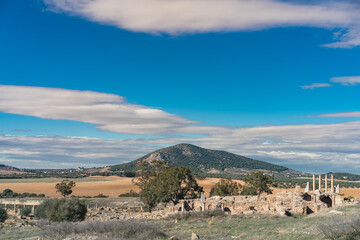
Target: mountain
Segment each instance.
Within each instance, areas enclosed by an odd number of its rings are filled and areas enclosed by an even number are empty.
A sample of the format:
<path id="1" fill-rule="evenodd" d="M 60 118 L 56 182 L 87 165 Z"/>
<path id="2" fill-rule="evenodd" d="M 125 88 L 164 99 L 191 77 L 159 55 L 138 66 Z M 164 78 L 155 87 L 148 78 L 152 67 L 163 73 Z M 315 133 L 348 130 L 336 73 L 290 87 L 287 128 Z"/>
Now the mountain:
<path id="1" fill-rule="evenodd" d="M 280 172 L 293 171 L 285 167 L 245 157 L 224 151 L 206 149 L 190 144 L 180 144 L 169 147 L 160 149 L 144 156 L 134 161 L 127 163 L 116 165 L 109 168 L 113 171 L 132 171 L 136 170 L 136 164 L 142 161 L 150 162 L 153 160 L 162 160 L 167 162 L 171 166 L 186 166 L 196 173 L 224 173 L 243 174 L 248 173 L 254 170 L 259 170 L 271 172 Z"/>
<path id="2" fill-rule="evenodd" d="M 26 172 L 23 172 L 19 169 L 11 166 L 3 165 L 5 164 L 0 164 L 0 175 L 15 174 L 23 174 Z"/>

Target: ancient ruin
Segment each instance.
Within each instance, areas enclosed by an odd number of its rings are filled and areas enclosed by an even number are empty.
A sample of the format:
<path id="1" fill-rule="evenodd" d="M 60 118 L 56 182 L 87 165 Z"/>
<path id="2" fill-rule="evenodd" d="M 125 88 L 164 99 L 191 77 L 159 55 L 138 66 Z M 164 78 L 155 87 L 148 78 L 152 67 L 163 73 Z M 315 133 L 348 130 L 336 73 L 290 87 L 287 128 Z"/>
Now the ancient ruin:
<path id="1" fill-rule="evenodd" d="M 309 214 L 337 206 L 343 205 L 344 201 L 340 193 L 339 185 L 334 186 L 334 177 L 331 175 L 329 188 L 328 178 L 327 174 L 323 180 L 320 174 L 318 178 L 318 186 L 316 186 L 316 176 L 314 173 L 313 178 L 312 190 L 308 181 L 304 190 L 297 185 L 293 192 L 284 191 L 276 194 L 255 196 L 225 196 L 227 197 L 214 196 L 206 199 L 204 192 L 199 199 L 188 199 L 182 200 L 177 204 L 159 205 L 153 212 L 143 212 L 142 203 L 138 201 L 130 206 L 127 201 L 122 204 L 125 206 L 109 207 L 97 207 L 97 205 L 88 209 L 88 220 L 95 220 L 130 219 L 160 219 L 176 213 L 211 210 L 220 210 L 230 214 L 265 214 L 286 215 L 290 216 L 294 214 Z M 19 215 L 19 207 L 31 207 L 33 213 L 36 206 L 40 204 L 43 200 L 12 200 L 0 199 L 0 204 L 4 205 L 9 211 Z"/>
<path id="2" fill-rule="evenodd" d="M 260 196 L 230 196 L 222 197 L 216 196 L 205 199 L 203 195 L 200 199 L 183 200 L 177 205 L 172 207 L 171 211 L 174 212 L 199 211 L 220 209 L 231 214 L 251 214 L 256 213 L 288 215 L 297 214 L 308 214 L 329 208 L 341 205 L 344 203 L 340 193 L 339 184 L 334 190 L 334 179 L 332 174 L 331 177 L 330 190 L 329 192 L 328 177 L 326 174 L 323 185 L 321 173 L 318 178 L 318 187 L 316 190 L 316 177 L 314 173 L 313 178 L 312 191 L 310 191 L 310 183 L 308 182 L 303 192 L 298 185 L 293 192 L 287 192 L 285 191 L 277 194 Z"/>

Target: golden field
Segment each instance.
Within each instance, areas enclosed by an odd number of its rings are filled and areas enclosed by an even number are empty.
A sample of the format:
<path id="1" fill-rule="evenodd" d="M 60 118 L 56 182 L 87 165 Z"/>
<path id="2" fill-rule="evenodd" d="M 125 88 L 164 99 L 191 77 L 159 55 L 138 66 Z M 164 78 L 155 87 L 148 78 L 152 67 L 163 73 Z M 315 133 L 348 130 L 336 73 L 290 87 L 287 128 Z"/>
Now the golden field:
<path id="1" fill-rule="evenodd" d="M 76 182 L 76 186 L 73 190 L 73 195 L 80 196 L 94 196 L 100 194 L 100 193 L 111 197 L 116 197 L 120 194 L 126 193 L 131 190 L 138 191 L 138 188 L 133 183 L 133 178 L 113 176 L 107 177 L 90 177 L 82 179 L 72 179 Z M 55 191 L 55 184 L 61 180 L 54 178 L 47 178 L 45 179 L 10 179 L 0 180 L 0 192 L 7 188 L 9 188 L 16 192 L 21 193 L 26 192 L 39 194 L 42 193 L 49 197 L 60 197 L 60 194 Z M 213 185 L 217 183 L 220 179 L 216 178 L 208 178 L 204 180 L 198 180 L 199 185 L 203 187 L 207 196 Z M 360 197 L 360 188 L 341 188 L 341 192 L 347 196 Z M 291 189 L 274 189 L 274 194 L 283 191 L 294 191 Z M 242 181 L 236 181 L 242 184 Z"/>

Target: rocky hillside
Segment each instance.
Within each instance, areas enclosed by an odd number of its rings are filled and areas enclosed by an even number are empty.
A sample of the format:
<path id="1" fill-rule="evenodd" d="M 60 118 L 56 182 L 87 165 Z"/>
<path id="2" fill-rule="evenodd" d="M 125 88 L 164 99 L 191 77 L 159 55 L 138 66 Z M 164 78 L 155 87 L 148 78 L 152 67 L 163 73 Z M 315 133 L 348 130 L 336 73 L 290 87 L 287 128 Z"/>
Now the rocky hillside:
<path id="1" fill-rule="evenodd" d="M 280 172 L 289 171 L 289 169 L 285 167 L 272 164 L 262 161 L 252 159 L 231 153 L 224 151 L 212 150 L 203 148 L 189 144 L 179 144 L 177 145 L 157 150 L 142 157 L 134 161 L 128 163 L 116 165 L 111 167 L 111 170 L 115 171 L 119 170 L 128 171 L 132 171 L 136 169 L 136 163 L 143 161 L 148 161 L 159 160 L 166 161 L 171 166 L 188 166 L 194 173 L 233 173 L 235 174 L 248 173 L 254 170 L 260 170 L 272 172 Z"/>

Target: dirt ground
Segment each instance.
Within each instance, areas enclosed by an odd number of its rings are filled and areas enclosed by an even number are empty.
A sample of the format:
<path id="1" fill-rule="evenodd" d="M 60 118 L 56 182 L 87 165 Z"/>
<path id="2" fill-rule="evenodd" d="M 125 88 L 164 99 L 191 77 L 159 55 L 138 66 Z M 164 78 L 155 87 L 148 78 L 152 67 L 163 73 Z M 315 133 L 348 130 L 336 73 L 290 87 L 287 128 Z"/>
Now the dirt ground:
<path id="1" fill-rule="evenodd" d="M 97 177 L 96 181 L 94 181 L 94 177 L 90 177 L 87 182 L 85 178 L 80 181 L 76 182 L 76 186 L 73 190 L 73 195 L 80 196 L 93 196 L 97 195 L 101 193 L 108 196 L 112 197 L 116 197 L 120 194 L 129 192 L 131 190 L 138 191 L 138 189 L 132 182 L 133 178 L 113 176 L 108 177 Z M 43 193 L 49 197 L 60 197 L 60 194 L 56 192 L 55 187 L 56 181 L 50 182 L 39 182 L 39 178 L 35 181 L 29 179 L 30 182 L 16 182 L 0 183 L 0 192 L 7 188 L 9 188 L 16 192 L 23 193 L 23 192 L 36 193 Z M 204 180 L 198 180 L 199 185 L 203 187 L 207 196 L 213 185 L 217 183 L 220 179 L 216 178 L 208 178 Z M 342 188 L 341 191 L 346 196 L 360 197 L 360 188 Z M 274 189 L 274 194 L 282 191 L 294 191 L 291 189 Z M 242 184 L 242 181 L 236 181 Z"/>

